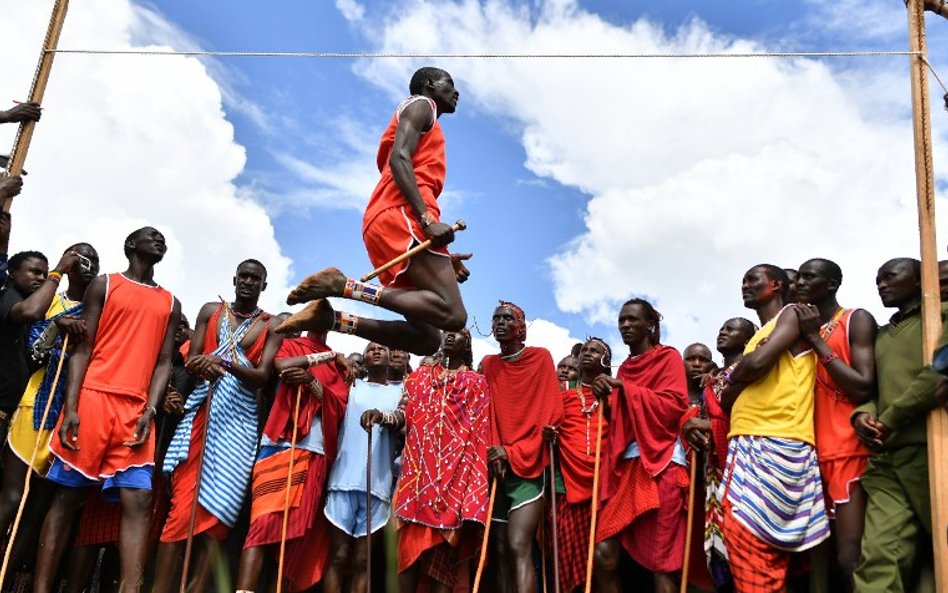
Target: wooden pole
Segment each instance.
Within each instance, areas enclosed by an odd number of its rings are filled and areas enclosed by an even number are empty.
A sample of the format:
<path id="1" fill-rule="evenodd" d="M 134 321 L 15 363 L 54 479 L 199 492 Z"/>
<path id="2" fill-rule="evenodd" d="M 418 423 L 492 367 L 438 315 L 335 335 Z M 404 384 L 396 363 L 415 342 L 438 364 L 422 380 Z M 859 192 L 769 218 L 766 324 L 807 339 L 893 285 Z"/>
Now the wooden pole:
<path id="1" fill-rule="evenodd" d="M 279 550 L 277 581 L 276 584 L 276 593 L 282 593 L 286 544 L 288 528 L 288 521 L 291 502 L 291 493 L 299 418 L 303 385 L 297 386 L 295 404 L 294 409 L 292 433 L 289 450 L 290 454 L 286 484 L 286 493 L 283 512 Z"/>
<path id="2" fill-rule="evenodd" d="M 692 543 L 693 533 L 693 524 L 695 509 L 698 459 L 696 450 L 691 448 L 689 452 L 690 472 L 690 478 L 688 491 L 687 512 L 687 519 L 685 535 L 685 543 L 682 573 L 680 587 L 680 593 L 686 593 L 688 589 L 688 582 L 690 566 L 690 551 Z"/>
<path id="3" fill-rule="evenodd" d="M 559 557 L 558 534 L 557 500 L 556 485 L 556 474 L 555 447 L 552 441 L 549 444 L 551 482 L 551 530 L 554 571 L 553 575 L 554 593 L 560 593 Z"/>
<path id="4" fill-rule="evenodd" d="M 483 536 L 478 563 L 473 584 L 472 593 L 479 593 L 480 585 L 486 562 L 489 546 L 489 535 L 492 522 L 492 516 L 495 500 L 498 480 L 495 476 L 491 482 L 491 487 L 488 502 L 485 530 Z"/>
<path id="5" fill-rule="evenodd" d="M 923 351 L 924 363 L 931 363 L 934 346 L 941 332 L 940 302 L 935 231 L 934 182 L 930 112 L 930 100 L 926 66 L 924 60 L 926 53 L 924 0 L 907 0 L 909 47 L 914 54 L 910 58 L 910 63 L 916 179 L 922 269 L 921 279 L 922 285 Z M 938 407 L 929 415 L 927 433 L 935 569 L 936 591 L 948 591 L 948 544 L 945 539 L 948 526 L 948 433 L 948 414 Z"/>
<path id="6" fill-rule="evenodd" d="M 29 101 L 38 103 L 42 103 L 55 55 L 54 51 L 57 47 L 68 7 L 68 0 L 56 0 L 53 10 L 29 96 Z M 35 122 L 27 121 L 20 124 L 10 156 L 7 169 L 7 175 L 20 175 L 23 169 L 35 126 Z M 4 212 L 10 212 L 13 198 L 8 198 L 3 201 L 2 208 Z"/>
<path id="7" fill-rule="evenodd" d="M 214 384 L 208 386 L 208 393 L 205 402 L 206 409 L 205 422 L 202 432 L 201 447 L 197 454 L 196 462 L 197 466 L 197 477 L 194 489 L 194 493 L 190 511 L 181 578 L 179 588 L 179 593 L 186 593 L 194 538 L 194 533 L 199 502 L 199 497 L 203 480 L 203 472 L 208 433 L 211 417 L 211 408 L 214 389 Z"/>
<path id="8" fill-rule="evenodd" d="M 15 540 L 30 490 L 32 475 L 40 447 L 49 413 L 59 382 L 69 343 L 69 336 L 67 333 L 63 339 L 60 355 L 51 387 L 44 409 L 29 463 L 24 481 L 24 485 L 9 538 L 8 538 L 0 572 L 0 583 L 4 582 Z"/>
<path id="9" fill-rule="evenodd" d="M 366 488 L 366 521 L 367 531 L 365 545 L 366 543 L 366 591 L 372 593 L 372 493 L 371 489 L 372 485 L 372 467 L 373 427 L 370 426 L 367 433 L 367 441 L 368 445 L 367 454 L 366 477 L 367 481 Z"/>
<path id="10" fill-rule="evenodd" d="M 586 578 L 584 589 L 584 593 L 590 593 L 592 585 L 594 566 L 595 536 L 597 524 L 599 500 L 599 483 L 601 462 L 602 444 L 603 420 L 603 403 L 601 400 L 598 407 L 597 422 L 597 430 L 596 447 L 594 463 L 594 468 L 593 489 L 591 503 L 591 518 L 589 542 L 587 557 Z"/>

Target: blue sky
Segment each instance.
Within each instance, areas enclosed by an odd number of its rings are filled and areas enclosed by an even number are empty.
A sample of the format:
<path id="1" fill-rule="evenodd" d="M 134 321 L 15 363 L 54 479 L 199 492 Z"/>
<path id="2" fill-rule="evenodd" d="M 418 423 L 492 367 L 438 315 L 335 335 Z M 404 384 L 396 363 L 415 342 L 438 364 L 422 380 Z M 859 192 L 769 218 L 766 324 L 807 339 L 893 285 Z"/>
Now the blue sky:
<path id="1" fill-rule="evenodd" d="M 884 256 L 917 253 L 907 71 L 905 57 L 883 59 L 633 62 L 626 60 L 434 61 L 452 71 L 462 96 L 458 113 L 442 120 L 448 143 L 449 172 L 442 208 L 446 219 L 464 218 L 471 228 L 457 237 L 456 250 L 474 252 L 471 281 L 463 287 L 469 312 L 485 332 L 498 297 L 520 302 L 556 355 L 573 339 L 596 333 L 616 342 L 614 319 L 618 303 L 633 295 L 651 297 L 665 314 L 668 340 L 679 348 L 695 340 L 712 341 L 721 320 L 744 312 L 739 301 L 739 278 L 748 266 L 767 260 L 790 266 L 818 254 L 839 260 L 848 276 L 842 296 L 881 315 L 871 278 Z M 109 232 L 129 219 L 167 224 L 186 253 L 169 264 L 167 283 L 185 297 L 186 312 L 222 291 L 237 253 L 275 260 L 269 307 L 279 307 L 280 292 L 310 271 L 334 264 L 355 276 L 369 270 L 361 238 L 361 208 L 375 182 L 375 145 L 419 60 L 222 58 L 199 63 L 192 58 L 60 56 L 48 102 L 64 106 L 49 116 L 68 135 L 60 145 L 89 140 L 73 111 L 94 120 L 112 95 L 134 101 L 134 92 L 146 93 L 159 122 L 126 147 L 129 162 L 181 150 L 166 172 L 130 167 L 128 187 L 146 194 L 145 184 L 163 190 L 133 206 L 121 202 L 121 216 L 89 216 L 82 231 Z M 62 47 L 162 47 L 260 51 L 641 52 L 906 49 L 904 9 L 898 0 L 681 2 L 412 0 L 408 2 L 286 0 L 272 3 L 168 0 L 158 3 L 98 1 L 72 7 Z M 22 22 L 8 25 L 26 46 L 43 28 L 47 10 L 2 0 Z M 73 190 L 82 205 L 125 187 L 118 179 Z M 22 95 L 33 57 L 16 64 L 0 91 Z M 935 104 L 936 166 L 945 160 L 946 116 Z M 946 47 L 948 21 L 929 17 L 929 47 Z M 143 114 L 109 113 L 117 129 L 137 130 Z M 229 207 L 235 225 L 253 229 L 254 240 L 214 220 Z M 879 242 L 869 229 L 881 218 L 898 227 Z M 33 190 L 54 200 L 64 189 L 46 185 L 39 174 Z M 160 197 L 181 193 L 175 217 L 160 208 Z M 115 139 L 110 147 L 86 149 L 102 162 L 115 155 Z M 36 160 L 56 157 L 38 134 Z M 948 74 L 942 52 L 931 51 L 935 66 Z M 87 104 L 68 95 L 88 91 Z"/>

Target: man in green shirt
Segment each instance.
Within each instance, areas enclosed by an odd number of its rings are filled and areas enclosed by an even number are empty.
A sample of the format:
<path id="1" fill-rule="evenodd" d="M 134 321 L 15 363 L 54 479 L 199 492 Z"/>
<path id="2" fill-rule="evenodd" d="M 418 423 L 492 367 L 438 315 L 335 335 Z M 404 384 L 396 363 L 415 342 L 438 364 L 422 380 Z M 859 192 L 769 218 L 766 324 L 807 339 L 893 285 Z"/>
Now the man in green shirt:
<path id="1" fill-rule="evenodd" d="M 937 404 L 935 391 L 942 378 L 923 362 L 921 304 L 920 261 L 909 258 L 888 260 L 879 270 L 875 281 L 883 306 L 899 309 L 877 335 L 875 350 L 878 391 L 876 397 L 857 409 L 851 417 L 858 438 L 873 452 L 862 480 L 869 499 L 866 511 L 866 522 L 862 545 L 862 559 L 855 573 L 856 590 L 861 593 L 898 593 L 915 590 L 914 576 L 917 572 L 917 562 L 931 557 L 932 530 L 927 447 L 926 417 Z M 948 305 L 942 305 L 942 317 L 944 321 Z"/>

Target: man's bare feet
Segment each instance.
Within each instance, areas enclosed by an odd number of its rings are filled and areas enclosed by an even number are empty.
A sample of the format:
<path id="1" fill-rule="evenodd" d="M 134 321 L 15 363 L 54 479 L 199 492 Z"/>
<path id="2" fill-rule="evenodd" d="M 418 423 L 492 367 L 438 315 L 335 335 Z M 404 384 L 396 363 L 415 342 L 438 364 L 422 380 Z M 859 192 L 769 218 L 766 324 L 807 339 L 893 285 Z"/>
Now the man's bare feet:
<path id="1" fill-rule="evenodd" d="M 334 323 L 334 310 L 328 301 L 324 299 L 319 299 L 309 303 L 304 309 L 288 317 L 274 330 L 278 333 L 285 334 L 314 330 L 319 331 L 331 330 Z"/>
<path id="2" fill-rule="evenodd" d="M 300 282 L 297 287 L 292 290 L 287 299 L 287 304 L 293 305 L 332 296 L 342 296 L 346 282 L 346 277 L 338 268 L 331 267 L 310 275 Z"/>

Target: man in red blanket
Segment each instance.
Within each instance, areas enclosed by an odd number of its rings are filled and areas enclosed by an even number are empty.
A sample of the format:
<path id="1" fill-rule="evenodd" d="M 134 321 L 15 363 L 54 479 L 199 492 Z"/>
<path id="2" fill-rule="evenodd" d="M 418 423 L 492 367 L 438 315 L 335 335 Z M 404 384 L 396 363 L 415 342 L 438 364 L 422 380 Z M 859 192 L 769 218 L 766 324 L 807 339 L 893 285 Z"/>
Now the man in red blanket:
<path id="1" fill-rule="evenodd" d="M 593 392 L 600 398 L 608 397 L 611 411 L 609 447 L 603 451 L 601 496 L 604 506 L 598 523 L 595 572 L 598 592 L 616 593 L 620 590 L 617 572 L 621 545 L 638 564 L 655 574 L 655 593 L 673 593 L 678 590 L 674 574 L 681 569 L 683 560 L 688 480 L 685 455 L 678 438 L 681 421 L 688 408 L 688 389 L 682 356 L 673 348 L 659 344 L 661 315 L 644 299 L 632 299 L 624 304 L 619 313 L 618 327 L 624 343 L 629 346 L 630 354 L 620 367 L 617 379 L 603 373 L 593 381 Z"/>
<path id="2" fill-rule="evenodd" d="M 492 467 L 494 478 L 499 480 L 492 518 L 494 522 L 490 534 L 493 543 L 495 572 L 498 592 L 514 591 L 518 593 L 535 593 L 537 587 L 532 555 L 533 544 L 543 512 L 543 498 L 546 486 L 543 476 L 549 461 L 548 450 L 543 441 L 542 430 L 544 426 L 561 424 L 563 414 L 562 396 L 552 356 L 545 348 L 526 347 L 526 323 L 522 308 L 508 302 L 501 302 L 492 316 L 492 333 L 500 345 L 501 354 L 487 356 L 483 361 L 483 370 L 490 390 L 491 430 L 491 446 L 488 450 L 488 460 Z"/>
<path id="3" fill-rule="evenodd" d="M 344 354 L 332 352 L 326 344 L 326 331 L 309 331 L 304 337 L 284 340 L 276 357 L 274 367 L 280 375 L 280 381 L 261 441 L 260 452 L 253 471 L 251 523 L 240 562 L 237 583 L 237 591 L 253 591 L 257 587 L 267 548 L 278 554 L 289 485 L 289 498 L 284 569 L 287 588 L 292 591 L 307 590 L 320 581 L 328 558 L 328 523 L 322 510 L 325 482 L 337 452 L 338 436 L 347 401 L 351 376 L 348 360 Z M 293 460 L 292 477 L 288 482 L 291 455 Z"/>
<path id="4" fill-rule="evenodd" d="M 591 337 L 582 346 L 578 356 L 579 373 L 577 385 L 563 391 L 564 420 L 560 427 L 544 427 L 544 437 L 557 441 L 559 468 L 563 477 L 566 494 L 557 498 L 557 528 L 560 576 L 560 583 L 564 591 L 572 591 L 585 582 L 591 515 L 598 419 L 600 403 L 592 391 L 592 382 L 602 374 L 611 375 L 611 349 L 603 339 Z M 604 441 L 608 433 L 608 427 L 604 419 L 602 434 Z"/>
<path id="5" fill-rule="evenodd" d="M 429 591 L 436 593 L 450 593 L 464 574 L 464 562 L 477 552 L 487 517 L 488 490 L 487 445 L 490 435 L 487 383 L 483 377 L 472 371 L 471 336 L 467 330 L 445 334 L 440 361 L 430 366 L 422 366 L 405 381 L 403 402 L 396 414 L 396 426 L 407 428 L 402 468 L 393 503 L 398 529 L 398 556 L 399 588 L 400 592 Z"/>

